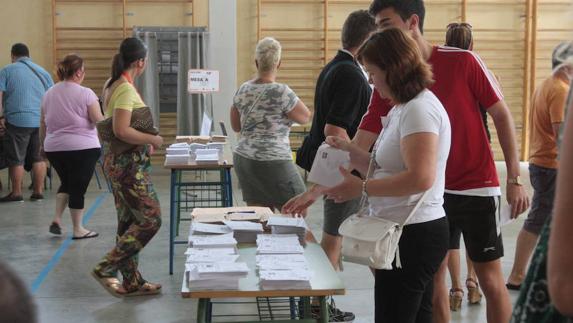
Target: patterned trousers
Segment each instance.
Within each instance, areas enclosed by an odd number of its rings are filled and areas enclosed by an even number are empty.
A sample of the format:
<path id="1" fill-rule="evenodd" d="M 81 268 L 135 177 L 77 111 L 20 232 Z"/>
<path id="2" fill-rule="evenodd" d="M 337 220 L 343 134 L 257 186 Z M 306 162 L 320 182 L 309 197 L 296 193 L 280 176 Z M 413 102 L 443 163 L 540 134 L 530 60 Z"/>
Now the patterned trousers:
<path id="1" fill-rule="evenodd" d="M 150 164 L 150 158 L 146 148 L 142 147 L 135 150 L 118 155 L 114 155 L 106 150 L 104 165 L 105 170 L 111 182 L 118 219 L 118 226 L 115 247 L 109 252 L 93 270 L 102 277 L 116 277 L 118 270 L 123 275 L 123 287 L 128 291 L 133 291 L 146 282 L 138 271 L 138 255 L 141 249 L 147 244 L 160 228 L 161 224 L 161 215 L 159 201 L 149 176 Z"/>

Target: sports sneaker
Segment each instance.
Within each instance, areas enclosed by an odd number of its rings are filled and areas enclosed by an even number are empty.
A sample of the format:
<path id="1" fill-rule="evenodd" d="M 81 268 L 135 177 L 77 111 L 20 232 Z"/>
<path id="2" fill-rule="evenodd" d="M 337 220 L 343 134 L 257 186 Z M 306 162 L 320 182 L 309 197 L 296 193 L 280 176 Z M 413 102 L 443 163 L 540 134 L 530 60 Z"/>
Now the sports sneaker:
<path id="1" fill-rule="evenodd" d="M 35 193 L 34 193 L 30 196 L 30 200 L 33 201 L 40 201 L 44 199 L 44 198 L 43 194 Z"/>
<path id="2" fill-rule="evenodd" d="M 18 202 L 23 201 L 23 197 L 21 196 L 16 196 L 11 193 L 1 198 L 0 199 L 0 203 L 9 202 Z"/>
<path id="3" fill-rule="evenodd" d="M 355 320 L 355 316 L 352 312 L 348 312 L 342 311 L 337 308 L 333 298 L 330 298 L 329 304 L 328 302 L 327 307 L 329 314 L 329 322 L 351 322 Z M 312 305 L 311 308 L 312 317 L 317 320 L 320 319 L 320 315 L 321 311 L 319 305 Z"/>

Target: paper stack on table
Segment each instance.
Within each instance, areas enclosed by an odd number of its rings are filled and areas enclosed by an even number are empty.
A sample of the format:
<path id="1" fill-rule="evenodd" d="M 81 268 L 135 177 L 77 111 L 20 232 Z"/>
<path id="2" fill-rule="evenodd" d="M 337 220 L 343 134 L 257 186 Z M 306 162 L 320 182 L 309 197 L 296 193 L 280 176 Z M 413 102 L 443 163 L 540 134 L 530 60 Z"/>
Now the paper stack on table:
<path id="1" fill-rule="evenodd" d="M 217 235 L 199 235 L 191 234 L 189 237 L 189 244 L 191 247 L 204 248 L 233 248 L 237 245 L 237 240 L 233 236 L 233 232 Z"/>
<path id="2" fill-rule="evenodd" d="M 302 269 L 294 269 L 292 270 L 259 270 L 260 284 L 261 288 L 265 290 L 296 290 L 311 289 L 310 281 L 312 277 L 310 271 Z"/>
<path id="3" fill-rule="evenodd" d="M 221 225 L 215 224 L 205 223 L 194 221 L 192 221 L 191 224 L 190 229 L 191 235 L 202 234 L 223 234 L 233 232 L 231 228 L 226 225 Z"/>
<path id="4" fill-rule="evenodd" d="M 249 270 L 246 263 L 242 262 L 217 262 L 215 263 L 198 263 L 196 264 L 186 263 L 186 273 L 188 280 L 189 290 L 193 291 L 204 290 L 237 290 L 239 287 L 239 279 L 247 277 Z"/>
<path id="5" fill-rule="evenodd" d="M 236 248 L 188 248 L 185 254 L 187 256 L 186 263 L 200 263 L 223 262 L 234 262 L 240 257 L 236 252 Z"/>
<path id="6" fill-rule="evenodd" d="M 257 239 L 257 250 L 256 263 L 260 279 L 260 285 L 262 289 L 276 290 L 295 289 L 311 289 L 310 281 L 312 275 L 305 258 L 303 254 L 304 250 L 300 244 L 297 235 L 288 234 L 284 235 L 259 235 Z"/>
<path id="7" fill-rule="evenodd" d="M 166 150 L 166 154 L 165 156 L 166 160 L 166 164 L 185 164 L 189 163 L 190 155 L 189 145 L 186 143 L 174 143 L 169 146 Z"/>
<path id="8" fill-rule="evenodd" d="M 294 235 L 267 235 L 263 234 L 257 236 L 257 254 L 261 255 L 264 254 L 303 254 L 304 250 L 299 241 L 298 236 Z"/>
<path id="9" fill-rule="evenodd" d="M 256 241 L 258 234 L 264 232 L 262 224 L 258 222 L 244 221 L 224 221 L 224 224 L 228 227 L 234 232 L 234 236 L 238 243 L 252 243 Z"/>
<path id="10" fill-rule="evenodd" d="M 271 232 L 274 234 L 296 234 L 299 238 L 299 240 L 304 246 L 307 227 L 306 223 L 303 217 L 299 217 L 295 218 L 287 216 L 274 215 L 269 217 L 267 225 L 271 227 Z"/>
<path id="11" fill-rule="evenodd" d="M 219 160 L 219 152 L 221 152 L 217 149 L 196 149 L 195 152 L 195 161 L 198 162 L 218 162 Z"/>

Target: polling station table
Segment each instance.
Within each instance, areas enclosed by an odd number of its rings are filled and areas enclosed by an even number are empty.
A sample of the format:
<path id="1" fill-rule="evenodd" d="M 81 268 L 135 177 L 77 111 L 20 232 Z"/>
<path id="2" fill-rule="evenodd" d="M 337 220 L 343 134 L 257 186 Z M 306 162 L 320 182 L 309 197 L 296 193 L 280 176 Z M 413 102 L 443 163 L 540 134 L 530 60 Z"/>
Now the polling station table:
<path id="1" fill-rule="evenodd" d="M 234 165 L 220 157 L 219 162 L 197 162 L 191 159 L 186 163 L 165 163 L 164 167 L 171 170 L 170 183 L 170 218 L 169 241 L 169 275 L 173 274 L 174 249 L 176 244 L 187 244 L 188 240 L 175 240 L 178 235 L 179 227 L 180 215 L 182 211 L 186 212 L 191 210 L 196 207 L 227 207 L 232 206 L 232 193 L 231 170 Z M 185 175 L 195 176 L 195 180 L 186 179 Z"/>
<path id="2" fill-rule="evenodd" d="M 248 276 L 239 280 L 239 290 L 219 291 L 190 291 L 186 276 L 184 274 L 181 294 L 183 298 L 199 299 L 196 317 L 198 323 L 210 323 L 213 316 L 213 300 L 235 298 L 274 298 L 284 297 L 289 298 L 290 318 L 285 320 L 273 320 L 274 323 L 279 322 L 316 322 L 325 323 L 329 322 L 326 298 L 328 296 L 345 294 L 344 284 L 338 276 L 320 245 L 315 242 L 308 242 L 304 248 L 304 255 L 309 267 L 313 274 L 310 281 L 311 289 L 295 290 L 264 290 L 259 287 L 259 278 L 256 272 L 256 252 L 257 248 L 254 243 L 244 243 L 238 245 L 239 261 L 247 263 L 249 270 Z M 311 319 L 311 296 L 319 299 L 321 312 L 320 319 Z M 294 301 L 299 298 L 298 304 Z M 247 322 L 256 322 L 252 320 Z"/>

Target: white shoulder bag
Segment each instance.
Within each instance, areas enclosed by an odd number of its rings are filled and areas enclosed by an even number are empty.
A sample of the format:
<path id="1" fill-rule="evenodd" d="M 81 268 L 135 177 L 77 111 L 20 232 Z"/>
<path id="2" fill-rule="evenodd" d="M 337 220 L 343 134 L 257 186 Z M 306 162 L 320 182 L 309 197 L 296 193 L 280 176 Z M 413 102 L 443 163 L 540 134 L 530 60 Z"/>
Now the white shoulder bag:
<path id="1" fill-rule="evenodd" d="M 396 267 L 401 268 L 398 245 L 404 224 L 414 215 L 424 200 L 429 191 L 428 189 L 421 197 L 404 222 L 400 224 L 393 221 L 378 217 L 370 216 L 367 196 L 363 195 L 361 201 L 359 211 L 348 218 L 342 223 L 339 229 L 339 233 L 343 236 L 342 245 L 342 254 L 343 260 L 348 262 L 366 265 L 373 268 L 391 270 L 392 268 L 392 263 L 396 258 Z M 373 148 L 371 155 L 367 174 L 367 178 L 371 178 L 373 174 L 373 166 L 376 152 Z"/>

